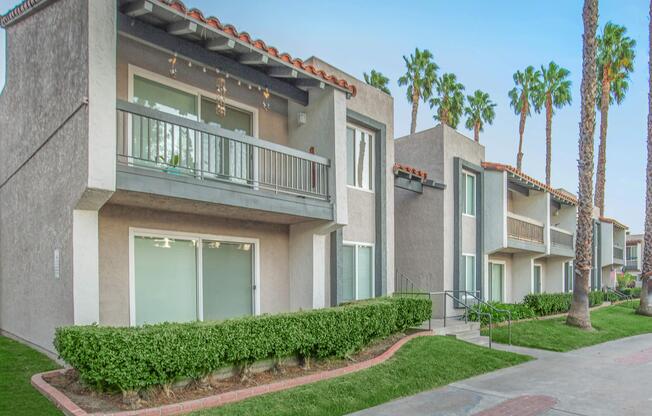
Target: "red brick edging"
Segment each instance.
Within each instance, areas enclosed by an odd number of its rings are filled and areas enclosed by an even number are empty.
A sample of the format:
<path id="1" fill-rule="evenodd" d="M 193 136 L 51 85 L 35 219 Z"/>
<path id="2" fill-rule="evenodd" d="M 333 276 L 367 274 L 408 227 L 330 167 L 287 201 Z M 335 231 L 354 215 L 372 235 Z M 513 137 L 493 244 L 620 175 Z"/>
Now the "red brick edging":
<path id="1" fill-rule="evenodd" d="M 99 416 L 103 415 L 122 416 L 182 415 L 189 412 L 228 404 L 263 394 L 285 390 L 291 388 L 356 372 L 384 362 L 394 355 L 399 348 L 412 339 L 421 336 L 432 336 L 433 332 L 419 332 L 401 339 L 382 354 L 374 358 L 344 367 L 280 381 L 273 383 L 223 393 L 206 397 L 158 407 L 111 413 L 88 413 L 76 404 L 63 393 L 45 381 L 43 377 L 63 373 L 67 370 L 62 369 L 36 374 L 31 378 L 31 384 L 68 416 Z"/>

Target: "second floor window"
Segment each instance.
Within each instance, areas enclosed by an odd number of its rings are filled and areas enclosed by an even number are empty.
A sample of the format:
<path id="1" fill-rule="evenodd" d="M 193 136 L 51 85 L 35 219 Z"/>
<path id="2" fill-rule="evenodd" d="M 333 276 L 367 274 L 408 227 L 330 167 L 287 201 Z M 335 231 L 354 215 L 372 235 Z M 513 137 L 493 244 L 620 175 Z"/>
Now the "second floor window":
<path id="1" fill-rule="evenodd" d="M 373 147 L 374 137 L 373 133 L 363 129 L 352 126 L 347 126 L 347 185 L 354 187 L 371 191 L 373 190 L 374 145 Z"/>
<path id="2" fill-rule="evenodd" d="M 476 179 L 475 175 L 465 172 L 464 171 L 462 175 L 463 179 L 464 191 L 463 210 L 463 214 L 474 216 L 476 215 L 476 197 L 475 188 Z"/>
<path id="3" fill-rule="evenodd" d="M 626 248 L 626 252 L 627 260 L 637 260 L 637 247 L 635 246 L 627 246 Z"/>

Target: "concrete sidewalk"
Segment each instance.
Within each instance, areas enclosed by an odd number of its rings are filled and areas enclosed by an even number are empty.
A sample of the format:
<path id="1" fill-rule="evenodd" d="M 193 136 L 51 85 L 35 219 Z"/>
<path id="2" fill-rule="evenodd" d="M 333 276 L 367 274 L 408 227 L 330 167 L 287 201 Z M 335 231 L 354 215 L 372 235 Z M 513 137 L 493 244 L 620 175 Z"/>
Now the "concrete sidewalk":
<path id="1" fill-rule="evenodd" d="M 652 333 L 609 342 L 565 353 L 559 353 L 493 344 L 498 348 L 537 357 L 537 360 L 454 383 L 442 388 L 425 392 L 354 413 L 357 416 L 469 415 L 488 416 L 510 415 L 529 416 L 543 415 L 548 416 L 573 415 L 600 416 L 605 415 L 652 416 L 652 386 L 649 381 L 652 376 Z"/>

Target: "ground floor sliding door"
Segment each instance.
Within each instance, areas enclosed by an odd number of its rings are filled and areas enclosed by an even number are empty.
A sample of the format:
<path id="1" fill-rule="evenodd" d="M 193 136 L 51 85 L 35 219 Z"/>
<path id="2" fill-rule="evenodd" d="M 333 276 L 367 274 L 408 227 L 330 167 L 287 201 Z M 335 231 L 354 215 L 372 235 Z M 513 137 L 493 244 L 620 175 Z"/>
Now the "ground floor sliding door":
<path id="1" fill-rule="evenodd" d="M 256 290 L 258 240 L 199 235 L 188 235 L 165 231 L 130 230 L 130 323 L 134 325 L 151 324 L 163 322 L 186 322 L 200 320 L 218 320 L 249 315 L 257 313 Z"/>
<path id="2" fill-rule="evenodd" d="M 505 272 L 505 264 L 499 263 L 489 262 L 489 301 L 496 302 L 504 302 Z"/>
<path id="3" fill-rule="evenodd" d="M 373 246 L 368 244 L 350 243 L 345 242 L 343 246 L 343 258 L 342 301 L 349 301 L 359 299 L 366 299 L 374 297 L 374 250 Z"/>

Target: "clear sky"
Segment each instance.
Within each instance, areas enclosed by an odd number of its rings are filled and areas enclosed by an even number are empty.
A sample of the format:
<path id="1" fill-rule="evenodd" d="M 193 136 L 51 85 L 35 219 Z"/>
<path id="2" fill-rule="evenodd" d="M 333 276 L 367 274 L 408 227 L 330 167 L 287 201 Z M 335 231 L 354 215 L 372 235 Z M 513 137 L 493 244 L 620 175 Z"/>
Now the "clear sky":
<path id="1" fill-rule="evenodd" d="M 485 90 L 498 105 L 495 122 L 481 134 L 481 141 L 486 147 L 487 160 L 515 164 L 518 135 L 518 119 L 510 109 L 507 92 L 513 86 L 512 73 L 529 65 L 539 66 L 552 60 L 570 70 L 573 84 L 573 105 L 558 111 L 553 120 L 552 180 L 554 186 L 577 191 L 577 158 L 581 70 L 582 1 L 560 0 L 544 1 L 409 1 L 393 2 L 378 0 L 351 1 L 333 0 L 264 0 L 238 1 L 186 0 L 186 5 L 198 8 L 263 40 L 268 44 L 299 57 L 317 56 L 359 78 L 373 67 L 391 78 L 390 88 L 395 100 L 395 135 L 399 137 L 409 133 L 410 107 L 403 90 L 395 81 L 404 73 L 403 55 L 408 55 L 417 47 L 431 50 L 442 72 L 454 72 L 470 93 L 476 89 Z M 606 214 L 628 224 L 633 233 L 642 232 L 644 219 L 645 159 L 646 154 L 648 3 L 643 0 L 602 0 L 600 4 L 600 27 L 609 20 L 627 26 L 629 35 L 637 41 L 637 55 L 629 92 L 623 104 L 610 110 L 607 158 Z M 523 167 L 525 172 L 541 180 L 545 178 L 545 125 L 544 114 L 534 114 L 526 122 Z M 432 110 L 422 102 L 419 111 L 417 130 L 433 127 Z M 4 84 L 5 60 L 4 32 L 0 29 L 0 85 Z M 2 14 L 18 0 L 0 0 Z M 458 128 L 465 134 L 472 135 L 461 124 Z M 598 137 L 596 124 L 596 155 Z"/>

